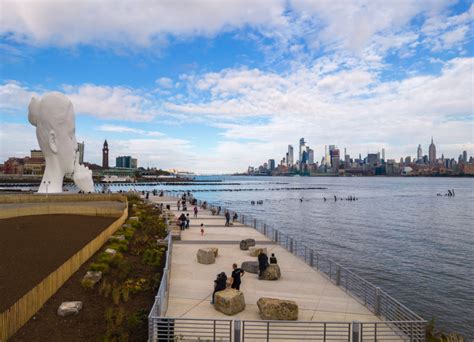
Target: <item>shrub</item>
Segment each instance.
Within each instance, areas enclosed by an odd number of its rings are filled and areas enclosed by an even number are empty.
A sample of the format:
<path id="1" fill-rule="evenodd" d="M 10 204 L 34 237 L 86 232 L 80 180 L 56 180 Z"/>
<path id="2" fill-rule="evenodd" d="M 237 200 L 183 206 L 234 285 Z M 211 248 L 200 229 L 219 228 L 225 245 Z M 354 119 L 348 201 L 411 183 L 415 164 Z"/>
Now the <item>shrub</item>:
<path id="1" fill-rule="evenodd" d="M 128 242 L 126 241 L 118 241 L 118 240 L 108 245 L 108 247 L 116 250 L 120 252 L 124 252 L 128 251 Z"/>
<path id="2" fill-rule="evenodd" d="M 109 270 L 109 266 L 107 263 L 101 262 L 96 262 L 91 264 L 90 263 L 89 269 L 92 271 L 100 271 L 104 274 L 106 274 Z"/>
<path id="3" fill-rule="evenodd" d="M 159 288 L 161 281 L 161 274 L 160 272 L 153 274 L 152 283 L 152 287 L 155 291 L 156 290 Z"/>
<path id="4" fill-rule="evenodd" d="M 129 298 L 130 290 L 127 286 L 123 286 L 122 290 L 122 294 L 124 302 L 128 302 Z"/>
<path id="5" fill-rule="evenodd" d="M 132 332 L 137 329 L 141 327 L 146 323 L 147 319 L 147 311 L 143 309 L 142 309 L 135 312 L 131 315 L 130 315 L 128 319 L 127 324 L 128 329 Z"/>
<path id="6" fill-rule="evenodd" d="M 82 279 L 81 282 L 81 286 L 86 289 L 91 289 L 93 288 L 95 284 L 93 280 L 91 279 Z"/>
<path id="7" fill-rule="evenodd" d="M 142 263 L 146 265 L 153 266 L 159 266 L 161 263 L 162 258 L 164 251 L 162 248 L 152 247 L 154 248 L 149 248 L 144 251 L 142 258 Z"/>

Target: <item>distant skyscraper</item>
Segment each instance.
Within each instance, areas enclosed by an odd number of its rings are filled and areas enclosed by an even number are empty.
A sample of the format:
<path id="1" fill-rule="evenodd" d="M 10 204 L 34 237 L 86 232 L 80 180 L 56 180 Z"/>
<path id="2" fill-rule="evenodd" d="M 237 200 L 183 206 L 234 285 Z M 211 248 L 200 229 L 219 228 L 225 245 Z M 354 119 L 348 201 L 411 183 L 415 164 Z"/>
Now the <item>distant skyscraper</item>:
<path id="1" fill-rule="evenodd" d="M 339 171 L 340 157 L 340 150 L 335 148 L 331 150 L 331 162 L 332 168 L 334 172 L 338 172 Z"/>
<path id="2" fill-rule="evenodd" d="M 275 170 L 275 160 L 273 159 L 269 159 L 268 162 L 268 169 L 271 171 Z"/>
<path id="3" fill-rule="evenodd" d="M 292 145 L 288 145 L 287 163 L 289 167 L 293 166 L 294 162 L 294 150 Z"/>
<path id="4" fill-rule="evenodd" d="M 314 164 L 314 150 L 308 147 L 307 146 L 308 160 L 308 164 Z"/>
<path id="5" fill-rule="evenodd" d="M 385 160 L 385 150 L 386 149 L 382 148 L 382 160 L 386 161 Z"/>
<path id="6" fill-rule="evenodd" d="M 433 137 L 431 140 L 431 144 L 429 146 L 429 160 L 430 164 L 434 164 L 436 161 L 436 148 L 433 142 Z"/>
<path id="7" fill-rule="evenodd" d="M 83 141 L 82 143 L 78 143 L 79 159 L 79 163 L 82 164 L 83 164 L 84 160 L 84 150 L 85 146 Z"/>
<path id="8" fill-rule="evenodd" d="M 120 157 L 116 157 L 116 167 L 119 168 L 132 168 L 132 160 L 131 156 L 118 156 Z"/>
<path id="9" fill-rule="evenodd" d="M 305 151 L 305 143 L 304 138 L 301 138 L 299 142 L 299 159 L 300 165 L 303 161 L 303 154 Z"/>
<path id="10" fill-rule="evenodd" d="M 138 163 L 137 158 L 132 158 L 131 161 L 131 168 L 133 169 L 137 169 L 138 167 Z"/>
<path id="11" fill-rule="evenodd" d="M 417 160 L 420 161 L 423 159 L 422 148 L 420 143 L 417 149 Z"/>
<path id="12" fill-rule="evenodd" d="M 330 167 L 331 165 L 330 153 L 329 152 L 327 148 L 327 145 L 325 145 L 325 162 L 326 166 Z"/>
<path id="13" fill-rule="evenodd" d="M 108 169 L 109 167 L 109 150 L 107 140 L 105 140 L 103 146 L 103 151 L 102 149 L 103 155 L 102 166 L 104 169 Z"/>
<path id="14" fill-rule="evenodd" d="M 467 151 L 463 151 L 463 159 L 464 163 L 467 163 L 468 161 L 467 155 Z"/>

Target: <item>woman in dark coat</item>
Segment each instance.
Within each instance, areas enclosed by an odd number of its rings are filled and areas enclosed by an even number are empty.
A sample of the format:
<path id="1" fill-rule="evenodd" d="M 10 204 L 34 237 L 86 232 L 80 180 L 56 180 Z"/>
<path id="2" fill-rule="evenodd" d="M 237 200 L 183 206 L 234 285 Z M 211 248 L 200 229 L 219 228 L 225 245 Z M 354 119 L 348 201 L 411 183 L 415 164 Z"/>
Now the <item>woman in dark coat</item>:
<path id="1" fill-rule="evenodd" d="M 268 261 L 268 257 L 263 251 L 258 255 L 259 269 L 259 276 L 262 276 L 263 272 L 265 271 L 269 264 Z"/>

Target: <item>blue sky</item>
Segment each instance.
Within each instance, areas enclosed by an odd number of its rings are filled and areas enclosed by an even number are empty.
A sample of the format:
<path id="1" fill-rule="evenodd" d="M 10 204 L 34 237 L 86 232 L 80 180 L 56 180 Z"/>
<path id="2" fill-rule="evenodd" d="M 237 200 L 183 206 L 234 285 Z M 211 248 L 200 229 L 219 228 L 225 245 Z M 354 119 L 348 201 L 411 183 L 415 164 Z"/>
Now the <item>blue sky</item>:
<path id="1" fill-rule="evenodd" d="M 27 121 L 27 107 L 32 96 L 40 96 L 49 91 L 61 91 L 69 96 L 75 107 L 78 141 L 85 141 L 85 160 L 100 164 L 102 140 L 108 139 L 112 160 L 119 155 L 133 155 L 144 166 L 212 173 L 243 171 L 250 165 L 258 165 L 271 158 L 280 161 L 289 143 L 294 145 L 304 136 L 320 161 L 326 144 L 335 144 L 355 156 L 385 149 L 388 159 L 414 154 L 419 143 L 426 151 L 432 135 L 440 153 L 456 158 L 463 150 L 473 153 L 473 5 L 468 1 L 236 1 L 216 2 L 192 1 L 172 2 L 168 1 L 34 2 L 3 0 L 0 14 L 0 159 L 26 155 L 37 146 L 34 130 Z"/>

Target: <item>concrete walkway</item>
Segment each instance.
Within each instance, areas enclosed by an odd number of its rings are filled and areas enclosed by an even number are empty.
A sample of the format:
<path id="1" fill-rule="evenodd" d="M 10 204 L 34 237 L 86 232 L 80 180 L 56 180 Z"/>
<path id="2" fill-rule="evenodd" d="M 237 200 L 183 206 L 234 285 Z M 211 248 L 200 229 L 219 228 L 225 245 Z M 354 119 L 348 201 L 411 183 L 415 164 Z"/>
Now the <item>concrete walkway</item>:
<path id="1" fill-rule="evenodd" d="M 260 320 L 259 312 L 256 302 L 261 297 L 270 297 L 293 300 L 299 305 L 299 320 L 305 321 L 348 322 L 356 321 L 367 322 L 380 321 L 369 310 L 302 261 L 254 229 L 238 223 L 231 227 L 224 227 L 225 220 L 223 216 L 212 216 L 209 210 L 199 210 L 198 218 L 193 218 L 192 207 L 188 207 L 191 220 L 190 229 L 181 232 L 181 241 L 175 241 L 173 248 L 169 300 L 166 316 L 171 317 L 198 318 L 219 318 L 228 319 L 229 317 L 215 310 L 210 303 L 214 280 L 217 274 L 223 271 L 230 277 L 233 262 L 239 265 L 244 261 L 257 261 L 256 257 L 251 257 L 247 251 L 240 251 L 239 241 L 246 238 L 254 238 L 257 242 L 257 246 L 261 245 L 267 248 L 269 253 L 275 253 L 283 276 L 278 281 L 260 281 L 256 274 L 246 273 L 242 279 L 241 291 L 245 294 L 246 310 L 231 317 L 237 319 Z M 219 247 L 219 254 L 215 264 L 205 265 L 197 263 L 196 253 L 200 247 Z M 158 203 L 170 204 L 174 214 L 178 217 L 182 213 L 177 211 L 176 198 L 150 196 L 151 200 Z M 205 224 L 205 235 L 200 235 L 200 223 Z"/>

